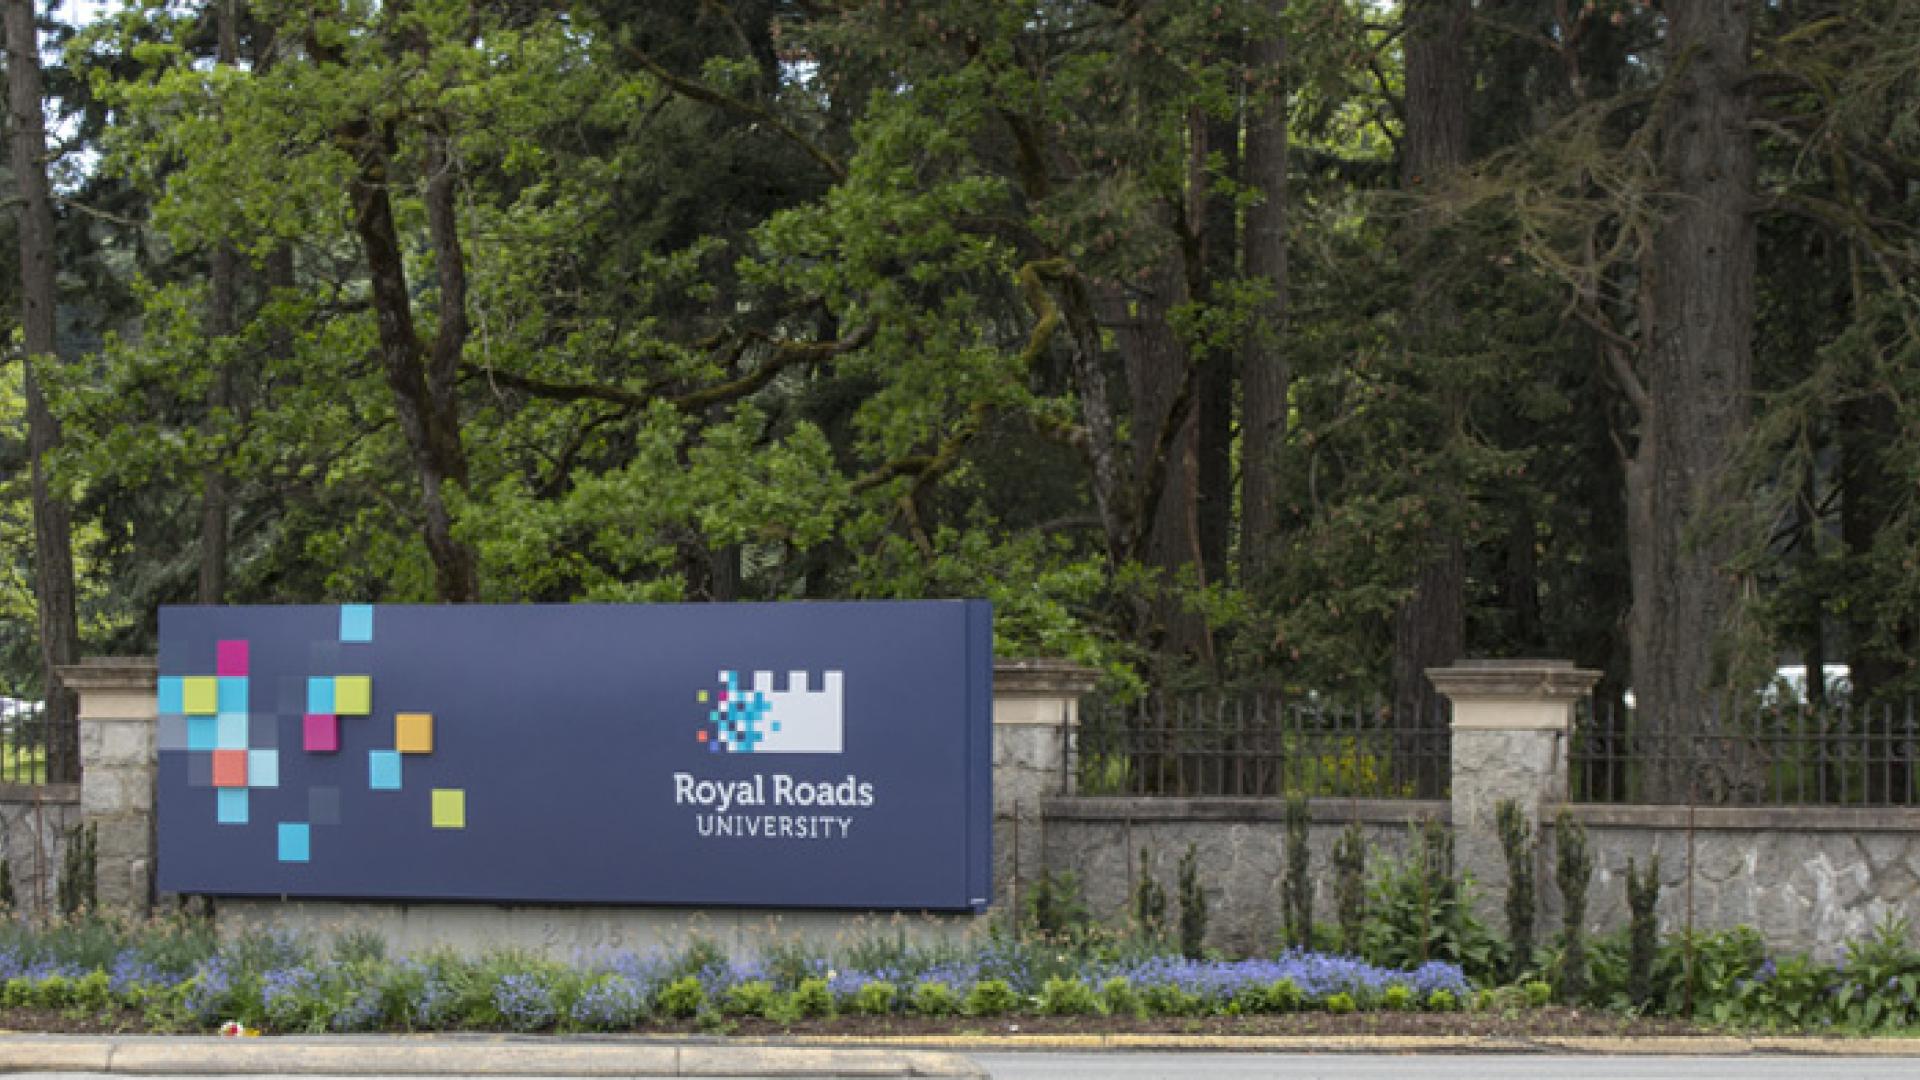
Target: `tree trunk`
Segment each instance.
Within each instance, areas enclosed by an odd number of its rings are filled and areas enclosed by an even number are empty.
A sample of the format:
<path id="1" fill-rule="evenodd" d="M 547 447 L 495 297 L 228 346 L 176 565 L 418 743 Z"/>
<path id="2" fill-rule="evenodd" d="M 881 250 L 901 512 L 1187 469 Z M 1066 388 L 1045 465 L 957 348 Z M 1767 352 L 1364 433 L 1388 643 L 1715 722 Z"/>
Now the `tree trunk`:
<path id="1" fill-rule="evenodd" d="M 229 529 L 228 476 L 219 439 L 208 440 L 217 457 L 204 469 L 198 597 L 201 604 L 221 604 L 226 594 Z M 213 250 L 210 261 L 208 335 L 215 343 L 228 344 L 237 328 L 236 303 L 237 256 L 232 244 L 222 240 Z M 220 363 L 208 388 L 206 430 L 216 435 L 232 405 L 236 358 L 229 356 Z M 217 63 L 230 67 L 236 63 L 238 52 L 237 16 L 233 0 L 220 0 L 216 5 Z"/>
<path id="2" fill-rule="evenodd" d="M 1168 321 L 1169 312 L 1185 299 L 1186 275 L 1181 252 L 1174 252 L 1162 261 L 1148 282 L 1143 296 L 1128 302 L 1116 293 L 1107 305 L 1126 364 L 1133 414 L 1133 471 L 1140 493 L 1141 561 L 1163 574 L 1154 600 L 1146 639 L 1164 655 L 1213 664 L 1212 646 L 1204 619 L 1181 603 L 1179 585 L 1205 585 L 1198 521 L 1198 438 L 1193 396 L 1197 381 L 1193 362 Z"/>
<path id="3" fill-rule="evenodd" d="M 49 484 L 47 458 L 60 441 L 60 428 L 45 401 L 36 372 L 56 362 L 56 280 L 54 222 L 51 191 L 45 164 L 46 149 L 41 71 L 33 0 L 6 0 L 4 19 L 10 111 L 10 156 L 22 206 L 18 221 L 24 347 L 24 378 L 35 538 L 34 571 L 47 730 L 47 780 L 68 781 L 79 779 L 76 700 L 60 681 L 56 669 L 79 661 L 70 506 Z"/>
<path id="4" fill-rule="evenodd" d="M 1242 417 L 1241 566 L 1242 584 L 1258 588 L 1274 568 L 1280 525 L 1277 459 L 1286 438 L 1290 372 L 1282 337 L 1287 311 L 1288 98 L 1282 76 L 1287 41 L 1277 27 L 1253 40 L 1249 60 L 1255 76 L 1245 139 L 1245 181 L 1260 194 L 1245 212 L 1244 268 L 1247 278 L 1265 283 L 1270 293 L 1241 357 Z"/>
<path id="5" fill-rule="evenodd" d="M 1737 598 L 1727 566 L 1739 540 L 1714 511 L 1734 503 L 1723 485 L 1728 464 L 1747 426 L 1751 378 L 1751 333 L 1754 315 L 1755 232 L 1750 210 L 1756 168 L 1747 91 L 1752 11 L 1747 0 L 1697 0 L 1669 6 L 1667 54 L 1672 85 L 1660 160 L 1672 208 L 1653 240 L 1645 269 L 1653 316 L 1646 348 L 1651 417 L 1643 418 L 1642 451 L 1651 453 L 1643 476 L 1651 520 L 1638 524 L 1651 534 L 1637 537 L 1632 640 L 1634 683 L 1641 729 L 1681 737 L 1673 744 L 1737 783 L 1743 764 L 1726 759 L 1726 744 L 1709 745 L 1704 738 L 1715 725 L 1709 696 L 1724 674 L 1716 669 L 1716 651 Z M 1702 777 L 1679 762 L 1655 771 L 1666 797 L 1696 790 Z"/>
<path id="6" fill-rule="evenodd" d="M 1195 376 L 1196 470 L 1197 532 L 1204 579 L 1209 582 L 1223 582 L 1227 579 L 1233 504 L 1232 444 L 1235 366 L 1232 354 L 1223 352 L 1207 356 Z M 1190 227 L 1198 229 L 1199 251 L 1192 265 L 1204 278 L 1192 283 L 1193 295 L 1217 298 L 1217 288 L 1235 276 L 1237 242 L 1234 203 L 1231 199 L 1210 197 L 1213 175 L 1205 168 L 1211 155 L 1218 155 L 1224 164 L 1224 176 L 1240 181 L 1240 129 L 1236 119 L 1202 116 L 1196 125 L 1204 138 L 1195 144 L 1194 175 L 1188 187 L 1196 207 Z"/>
<path id="7" fill-rule="evenodd" d="M 437 596 L 448 603 L 478 600 L 478 586 L 473 552 L 453 536 L 445 488 L 466 483 L 467 467 L 460 435 L 453 376 L 466 334 L 464 270 L 453 220 L 452 180 L 443 167 L 427 186 L 428 218 L 441 285 L 441 325 L 430 355 L 415 331 L 402 253 L 387 192 L 391 138 L 364 121 L 349 124 L 342 139 L 359 166 L 349 184 L 355 228 L 367 259 L 383 369 L 420 481 L 425 542 L 435 570 Z"/>
<path id="8" fill-rule="evenodd" d="M 1417 197 L 1438 188 L 1467 160 L 1467 114 L 1470 67 L 1467 48 L 1470 11 L 1468 0 L 1410 0 L 1407 11 L 1406 74 L 1406 125 L 1402 185 Z M 1439 701 L 1424 672 L 1458 660 L 1464 651 L 1465 546 L 1450 509 L 1467 496 L 1455 483 L 1436 479 L 1439 486 L 1428 495 L 1440 523 L 1427 538 L 1427 559 L 1417 574 L 1411 595 L 1395 616 L 1392 685 L 1395 722 L 1402 731 L 1439 729 Z M 1430 215 L 1417 214 L 1404 247 L 1417 263 L 1409 313 L 1407 350 L 1415 355 L 1430 349 L 1434 338 L 1451 330 L 1454 317 L 1443 274 L 1426 265 L 1431 256 Z M 1443 410 L 1441 440 L 1456 437 L 1464 407 L 1443 376 L 1431 382 L 1439 387 Z M 1416 780 L 1419 795 L 1438 795 L 1436 772 L 1406 763 L 1397 767 L 1402 775 Z M 1402 755 L 1426 753 L 1428 739 L 1403 740 Z"/>

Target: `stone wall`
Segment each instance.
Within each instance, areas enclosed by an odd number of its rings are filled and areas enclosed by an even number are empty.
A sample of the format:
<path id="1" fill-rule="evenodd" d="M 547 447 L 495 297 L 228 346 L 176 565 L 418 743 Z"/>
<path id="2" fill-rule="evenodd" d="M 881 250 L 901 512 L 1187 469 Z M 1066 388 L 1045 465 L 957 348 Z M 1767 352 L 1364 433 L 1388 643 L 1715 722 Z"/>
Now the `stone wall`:
<path id="1" fill-rule="evenodd" d="M 1642 867 L 1657 853 L 1663 882 L 1658 915 L 1663 932 L 1677 932 L 1690 924 L 1703 931 L 1753 926 L 1780 952 L 1806 952 L 1831 961 L 1889 915 L 1904 916 L 1920 928 L 1920 810 L 1780 809 L 1703 808 L 1694 812 L 1691 831 L 1686 808 L 1577 806 L 1572 813 L 1587 829 L 1596 868 L 1589 887 L 1587 930 L 1598 935 L 1626 927 L 1625 877 L 1629 858 Z M 1279 800 L 1120 798 L 1053 798 L 1045 804 L 1045 854 L 1050 870 L 1072 872 L 1093 914 L 1116 925 L 1124 922 L 1144 849 L 1170 898 L 1174 893 L 1175 865 L 1190 843 L 1196 845 L 1210 906 L 1209 945 L 1233 954 L 1271 952 L 1281 942 L 1286 841 Z M 1410 824 L 1427 814 L 1446 821 L 1450 804 L 1439 802 L 1315 800 L 1310 845 L 1317 923 L 1336 919 L 1331 880 L 1331 845 L 1348 821 L 1361 820 L 1373 846 L 1369 866 L 1407 851 Z M 1543 937 L 1560 929 L 1562 914 L 1552 875 L 1549 830 L 1536 878 L 1542 909 L 1536 932 Z M 1489 927 L 1504 934 L 1505 872 L 1476 878 L 1476 894 Z"/>
<path id="2" fill-rule="evenodd" d="M 1169 898 L 1170 918 L 1177 909 L 1177 866 L 1192 844 L 1210 909 L 1207 944 L 1233 955 L 1273 952 L 1282 941 L 1283 921 L 1280 891 L 1285 871 L 1286 833 L 1281 800 L 1230 798 L 1099 798 L 1054 798 L 1045 805 L 1045 865 L 1054 873 L 1072 873 L 1095 917 L 1117 926 L 1127 921 L 1131 894 L 1142 872 L 1143 855 Z M 1446 820 L 1451 810 L 1447 802 L 1330 799 L 1311 802 L 1310 865 L 1315 880 L 1314 917 L 1317 924 L 1336 921 L 1331 869 L 1332 845 L 1351 821 L 1361 822 L 1375 857 L 1401 857 L 1413 827 L 1423 816 Z"/>
<path id="3" fill-rule="evenodd" d="M 68 833 L 80 821 L 80 789 L 78 784 L 21 785 L 0 783 L 0 858 L 7 860 L 18 911 L 33 915 L 53 909 Z"/>
<path id="4" fill-rule="evenodd" d="M 1643 868 L 1654 854 L 1660 859 L 1662 890 L 1658 912 L 1663 931 L 1678 931 L 1689 925 L 1709 930 L 1745 925 L 1758 929 L 1779 951 L 1811 953 L 1828 961 L 1839 957 L 1847 941 L 1866 936 L 1888 915 L 1901 915 L 1920 928 L 1920 811 L 1898 809 L 1777 808 L 1771 809 L 1702 808 L 1693 813 L 1691 830 L 1686 807 L 1575 807 L 1575 816 L 1587 826 L 1595 864 L 1588 909 L 1590 927 L 1598 932 L 1626 925 L 1625 882 L 1629 857 Z M 1548 887 L 1549 907 L 1557 907 L 1559 897 Z"/>

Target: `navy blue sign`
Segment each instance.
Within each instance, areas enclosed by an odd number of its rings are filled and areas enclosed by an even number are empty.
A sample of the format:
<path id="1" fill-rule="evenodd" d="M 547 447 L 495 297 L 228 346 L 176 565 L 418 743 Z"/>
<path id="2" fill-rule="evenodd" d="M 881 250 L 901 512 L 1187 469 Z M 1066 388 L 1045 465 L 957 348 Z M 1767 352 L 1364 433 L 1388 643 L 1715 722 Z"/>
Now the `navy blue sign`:
<path id="1" fill-rule="evenodd" d="M 160 611 L 158 886 L 165 891 L 209 894 L 908 909 L 978 909 L 990 901 L 991 639 L 989 604 L 958 601 L 692 605 L 169 607 Z"/>

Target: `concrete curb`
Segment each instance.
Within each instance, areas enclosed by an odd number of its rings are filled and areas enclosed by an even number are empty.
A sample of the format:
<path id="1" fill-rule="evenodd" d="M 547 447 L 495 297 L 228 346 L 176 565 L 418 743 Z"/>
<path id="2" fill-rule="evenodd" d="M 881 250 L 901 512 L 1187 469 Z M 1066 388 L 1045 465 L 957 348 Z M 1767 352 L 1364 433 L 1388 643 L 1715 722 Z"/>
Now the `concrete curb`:
<path id="1" fill-rule="evenodd" d="M 588 1042 L 552 1039 L 470 1038 L 451 1040 L 407 1037 L 237 1038 L 144 1036 L 0 1036 L 0 1072 L 83 1072 L 128 1075 L 218 1074 L 463 1076 L 790 1077 L 825 1076 L 870 1077 L 986 1077 L 982 1068 L 956 1053 L 895 1047 L 648 1042 Z"/>
<path id="2" fill-rule="evenodd" d="M 1540 1054 L 1606 1056 L 1801 1056 L 1920 1057 L 1920 1038 L 1868 1038 L 1716 1035 L 1637 1037 L 1543 1036 L 1232 1036 L 1147 1034 L 880 1036 L 795 1036 L 781 1039 L 782 1044 L 922 1048 L 961 1052 L 1056 1051 L 1232 1051 L 1313 1054 Z"/>

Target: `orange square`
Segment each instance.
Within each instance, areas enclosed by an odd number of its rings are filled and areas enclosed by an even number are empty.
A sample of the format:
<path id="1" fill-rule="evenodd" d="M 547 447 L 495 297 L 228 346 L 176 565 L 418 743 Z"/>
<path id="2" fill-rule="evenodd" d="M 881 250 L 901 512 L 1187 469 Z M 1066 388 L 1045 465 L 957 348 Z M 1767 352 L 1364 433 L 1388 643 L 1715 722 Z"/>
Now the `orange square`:
<path id="1" fill-rule="evenodd" d="M 433 715 L 426 713 L 398 713 L 395 717 L 395 749 L 402 753 L 428 754 L 432 752 L 433 734 Z"/>
<path id="2" fill-rule="evenodd" d="M 246 750 L 213 750 L 212 755 L 212 781 L 215 788 L 245 788 L 247 784 L 247 770 L 248 754 Z"/>

